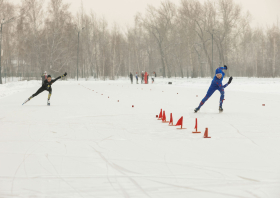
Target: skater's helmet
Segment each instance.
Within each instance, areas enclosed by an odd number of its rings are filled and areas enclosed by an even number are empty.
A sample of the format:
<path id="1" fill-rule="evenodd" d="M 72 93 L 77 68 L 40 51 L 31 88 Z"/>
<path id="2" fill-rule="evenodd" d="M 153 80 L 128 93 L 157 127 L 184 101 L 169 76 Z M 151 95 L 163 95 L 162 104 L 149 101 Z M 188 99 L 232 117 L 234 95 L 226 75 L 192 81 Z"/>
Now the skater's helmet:
<path id="1" fill-rule="evenodd" d="M 51 78 L 51 75 L 48 75 L 47 78 Z"/>
<path id="2" fill-rule="evenodd" d="M 223 69 L 217 68 L 215 74 L 217 75 L 218 74 L 222 74 L 223 73 L 222 70 Z"/>

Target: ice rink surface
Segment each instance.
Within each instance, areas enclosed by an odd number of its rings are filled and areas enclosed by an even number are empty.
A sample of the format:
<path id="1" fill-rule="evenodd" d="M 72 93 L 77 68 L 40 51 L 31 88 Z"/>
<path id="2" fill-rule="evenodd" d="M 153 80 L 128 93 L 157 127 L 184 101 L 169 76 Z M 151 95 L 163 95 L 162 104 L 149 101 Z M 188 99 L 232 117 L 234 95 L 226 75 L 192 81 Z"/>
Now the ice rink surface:
<path id="1" fill-rule="evenodd" d="M 193 110 L 205 95 L 212 79 L 158 79 L 154 85 L 130 84 L 129 80 L 105 81 L 60 81 L 53 84 L 53 94 L 51 100 L 51 106 L 47 106 L 47 91 L 22 106 L 21 104 L 40 87 L 40 81 L 18 82 L 0 85 L 0 197 L 57 198 L 123 198 L 187 198 L 228 198 L 232 197 L 245 198 L 280 198 L 280 79 L 253 79 L 243 78 L 235 79 L 225 90 L 224 113 L 218 113 L 219 92 L 215 92 L 198 114 L 194 114 Z M 168 120 L 171 112 L 176 122 L 183 115 L 185 130 L 179 130 L 155 119 L 161 108 L 166 111 Z M 198 129 L 203 132 L 208 126 L 210 139 L 204 139 L 203 134 L 192 134 L 195 124 L 195 118 L 198 118 Z M 172 81 L 174 85 L 168 85 L 167 81 Z"/>

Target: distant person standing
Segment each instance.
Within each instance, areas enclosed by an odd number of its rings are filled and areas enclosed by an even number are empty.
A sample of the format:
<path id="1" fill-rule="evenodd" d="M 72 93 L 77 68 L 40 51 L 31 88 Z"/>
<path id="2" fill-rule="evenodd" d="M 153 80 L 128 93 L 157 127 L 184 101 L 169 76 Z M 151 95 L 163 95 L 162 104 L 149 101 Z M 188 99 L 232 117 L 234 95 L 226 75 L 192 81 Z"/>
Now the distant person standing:
<path id="1" fill-rule="evenodd" d="M 152 83 L 154 83 L 154 81 L 156 74 L 154 71 L 151 77 L 152 79 Z"/>
<path id="2" fill-rule="evenodd" d="M 138 73 L 136 71 L 136 76 L 135 74 L 136 80 L 137 85 L 138 83 Z"/>
<path id="3" fill-rule="evenodd" d="M 142 71 L 141 76 L 141 84 L 143 84 L 144 80 L 144 71 Z"/>
<path id="4" fill-rule="evenodd" d="M 130 74 L 131 84 L 133 84 L 133 75 L 130 71 Z"/>
<path id="5" fill-rule="evenodd" d="M 149 73 L 147 71 L 147 84 L 149 84 Z"/>
<path id="6" fill-rule="evenodd" d="M 45 80 L 47 80 L 47 73 L 46 70 L 42 76 L 41 75 L 42 79 L 42 85 L 43 85 Z"/>

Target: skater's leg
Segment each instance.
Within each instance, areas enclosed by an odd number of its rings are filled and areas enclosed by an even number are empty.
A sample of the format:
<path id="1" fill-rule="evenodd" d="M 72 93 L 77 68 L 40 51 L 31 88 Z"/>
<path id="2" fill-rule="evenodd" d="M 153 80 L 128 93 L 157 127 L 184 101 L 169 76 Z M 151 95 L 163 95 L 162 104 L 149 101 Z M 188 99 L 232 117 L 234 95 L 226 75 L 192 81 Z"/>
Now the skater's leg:
<path id="1" fill-rule="evenodd" d="M 45 90 L 43 87 L 40 87 L 35 94 L 33 94 L 30 98 L 31 100 L 31 98 L 35 97 L 41 93 Z"/>
<path id="2" fill-rule="evenodd" d="M 48 100 L 50 100 L 52 93 L 52 88 L 50 88 L 48 98 Z"/>
<path id="3" fill-rule="evenodd" d="M 199 105 L 198 109 L 199 108 L 200 110 L 201 106 L 205 105 L 204 104 L 212 95 L 217 89 L 216 87 L 211 85 L 208 90 L 206 95 L 203 99 Z"/>
<path id="4" fill-rule="evenodd" d="M 224 99 L 224 88 L 220 88 L 219 91 L 221 94 L 220 99 L 219 106 L 222 107 Z"/>

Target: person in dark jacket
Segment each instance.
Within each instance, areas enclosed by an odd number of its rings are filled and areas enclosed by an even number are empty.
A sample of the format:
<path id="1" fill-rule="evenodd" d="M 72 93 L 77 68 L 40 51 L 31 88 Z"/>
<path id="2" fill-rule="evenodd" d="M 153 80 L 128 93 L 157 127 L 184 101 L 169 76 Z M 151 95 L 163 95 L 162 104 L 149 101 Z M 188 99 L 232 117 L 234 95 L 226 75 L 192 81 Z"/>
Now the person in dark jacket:
<path id="1" fill-rule="evenodd" d="M 222 85 L 223 78 L 225 74 L 223 71 L 223 70 L 227 70 L 228 67 L 225 64 L 224 67 L 220 67 L 216 69 L 216 75 L 215 75 L 209 88 L 206 95 L 203 99 L 199 105 L 194 111 L 196 112 L 200 110 L 200 109 L 204 104 L 212 95 L 216 90 L 219 90 L 220 94 L 221 92 L 219 107 L 219 111 L 221 112 L 223 111 L 222 104 L 223 106 L 224 94 L 224 90 L 231 82 L 233 78 L 231 76 L 229 79 L 228 83 L 227 83 L 224 85 Z"/>
<path id="2" fill-rule="evenodd" d="M 131 84 L 133 84 L 133 75 L 130 71 L 130 74 Z"/>
<path id="3" fill-rule="evenodd" d="M 156 76 L 156 73 L 154 71 L 151 77 L 152 81 L 153 84 Z"/>
<path id="4" fill-rule="evenodd" d="M 142 71 L 141 76 L 141 84 L 145 83 L 144 82 L 144 71 Z"/>

